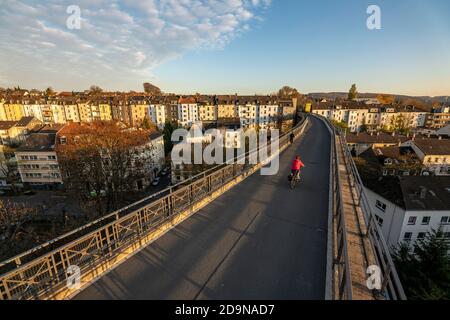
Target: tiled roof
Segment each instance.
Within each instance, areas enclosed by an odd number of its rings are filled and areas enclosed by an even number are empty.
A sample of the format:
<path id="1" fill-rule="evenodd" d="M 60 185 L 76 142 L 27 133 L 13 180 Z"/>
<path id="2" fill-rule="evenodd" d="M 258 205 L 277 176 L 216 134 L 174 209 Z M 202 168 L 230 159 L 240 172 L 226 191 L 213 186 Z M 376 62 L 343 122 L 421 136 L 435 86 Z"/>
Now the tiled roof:
<path id="1" fill-rule="evenodd" d="M 20 127 L 25 127 L 29 125 L 35 118 L 31 116 L 32 117 L 23 117 L 17 122 L 17 126 Z"/>
<path id="2" fill-rule="evenodd" d="M 0 130 L 8 130 L 15 126 L 17 123 L 17 121 L 0 121 Z"/>
<path id="3" fill-rule="evenodd" d="M 19 152 L 34 151 L 32 152 L 43 151 L 53 151 L 55 143 L 56 135 L 55 133 L 36 133 L 29 136 L 26 140 L 17 150 Z"/>
<path id="4" fill-rule="evenodd" d="M 450 155 L 450 139 L 416 139 L 415 141 L 414 139 L 414 144 L 426 155 Z"/>
<path id="5" fill-rule="evenodd" d="M 346 140 L 349 143 L 358 143 L 373 144 L 378 143 L 395 144 L 400 142 L 404 142 L 410 139 L 410 138 L 403 136 L 395 136 L 380 132 L 376 134 L 360 133 L 356 134 L 352 133 L 347 133 Z"/>
<path id="6" fill-rule="evenodd" d="M 400 185 L 402 190 L 404 203 L 407 210 L 412 210 L 416 211 L 423 210 L 434 210 L 439 211 L 450 210 L 450 177 L 422 176 L 411 176 L 407 177 L 400 177 Z"/>

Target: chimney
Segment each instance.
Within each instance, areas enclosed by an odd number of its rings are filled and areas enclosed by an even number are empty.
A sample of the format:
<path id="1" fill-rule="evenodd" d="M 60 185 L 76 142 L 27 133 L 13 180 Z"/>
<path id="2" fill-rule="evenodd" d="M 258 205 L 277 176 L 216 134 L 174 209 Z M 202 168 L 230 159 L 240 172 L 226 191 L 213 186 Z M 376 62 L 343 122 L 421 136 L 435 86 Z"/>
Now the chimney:
<path id="1" fill-rule="evenodd" d="M 395 137 L 396 134 L 394 130 L 392 133 L 393 138 L 394 137 Z"/>
<path id="2" fill-rule="evenodd" d="M 415 141 L 416 135 L 416 133 L 414 133 L 412 137 L 412 141 Z"/>
<path id="3" fill-rule="evenodd" d="M 442 136 L 438 136 L 440 137 L 437 139 L 442 140 Z"/>

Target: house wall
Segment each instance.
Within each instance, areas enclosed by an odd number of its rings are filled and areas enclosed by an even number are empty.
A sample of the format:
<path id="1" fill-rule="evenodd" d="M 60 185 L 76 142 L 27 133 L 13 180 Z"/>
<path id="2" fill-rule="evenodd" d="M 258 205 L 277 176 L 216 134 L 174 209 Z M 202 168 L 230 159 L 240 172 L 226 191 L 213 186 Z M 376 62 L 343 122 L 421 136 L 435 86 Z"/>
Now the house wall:
<path id="1" fill-rule="evenodd" d="M 56 152 L 52 151 L 39 152 L 33 151 L 21 151 L 15 153 L 18 165 L 18 169 L 23 183 L 33 186 L 42 185 L 62 184 L 61 174 L 57 158 Z"/>
<path id="2" fill-rule="evenodd" d="M 383 233 L 383 235 L 389 247 L 394 246 L 398 244 L 402 230 L 405 218 L 405 210 L 378 194 L 367 188 L 364 188 L 368 199 L 371 212 L 379 219 L 379 224 Z"/>

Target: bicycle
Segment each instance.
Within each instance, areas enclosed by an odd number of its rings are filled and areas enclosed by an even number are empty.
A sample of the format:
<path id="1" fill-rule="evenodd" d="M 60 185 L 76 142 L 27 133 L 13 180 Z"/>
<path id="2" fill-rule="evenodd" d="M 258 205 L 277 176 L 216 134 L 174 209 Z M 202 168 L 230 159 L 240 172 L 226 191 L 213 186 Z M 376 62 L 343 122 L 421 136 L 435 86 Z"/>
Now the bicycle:
<path id="1" fill-rule="evenodd" d="M 295 189 L 296 185 L 300 182 L 300 172 L 299 172 L 294 176 L 292 176 L 292 172 L 290 176 L 291 176 L 290 181 L 290 187 L 291 189 Z"/>

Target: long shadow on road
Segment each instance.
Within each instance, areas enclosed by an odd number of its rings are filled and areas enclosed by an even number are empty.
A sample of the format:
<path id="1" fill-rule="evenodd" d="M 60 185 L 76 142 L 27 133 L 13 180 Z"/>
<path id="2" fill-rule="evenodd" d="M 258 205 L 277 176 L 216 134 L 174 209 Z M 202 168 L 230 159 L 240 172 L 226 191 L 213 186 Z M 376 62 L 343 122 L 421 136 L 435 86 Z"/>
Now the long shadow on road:
<path id="1" fill-rule="evenodd" d="M 302 139 L 296 142 L 280 156 L 280 172 L 275 176 L 263 176 L 255 174 L 231 190 L 103 277 L 77 295 L 76 299 L 295 299 L 324 299 L 326 262 L 330 140 L 328 131 L 320 121 L 312 118 L 310 127 Z M 296 154 L 301 154 L 306 167 L 302 174 L 302 180 L 295 190 L 290 190 L 287 180 L 291 162 Z"/>

